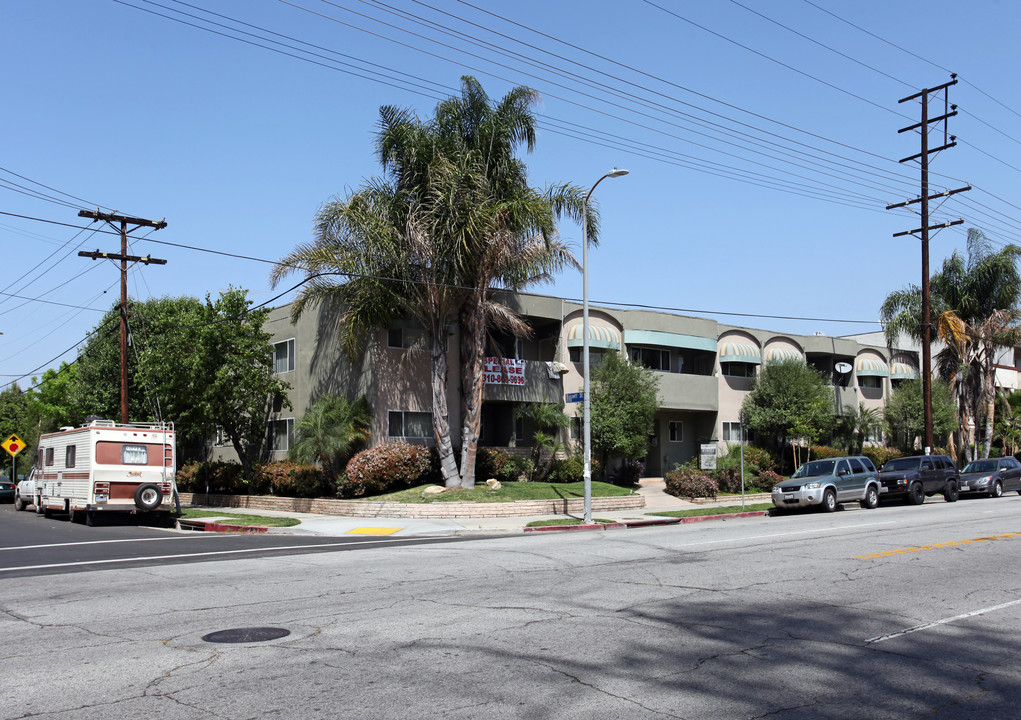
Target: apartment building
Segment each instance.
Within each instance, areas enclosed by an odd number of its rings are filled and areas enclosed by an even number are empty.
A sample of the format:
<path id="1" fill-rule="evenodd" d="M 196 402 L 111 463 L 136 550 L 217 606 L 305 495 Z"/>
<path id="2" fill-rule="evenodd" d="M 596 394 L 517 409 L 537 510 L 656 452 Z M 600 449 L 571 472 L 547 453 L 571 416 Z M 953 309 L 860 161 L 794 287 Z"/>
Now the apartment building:
<path id="1" fill-rule="evenodd" d="M 739 411 L 761 366 L 775 359 L 797 358 L 830 377 L 838 413 L 855 413 L 860 402 L 869 408 L 882 408 L 897 382 L 918 377 L 917 348 L 887 348 L 881 335 L 849 337 L 791 334 L 725 324 L 713 320 L 657 311 L 590 306 L 589 340 L 592 365 L 598 364 L 606 352 L 618 351 L 658 373 L 660 402 L 646 460 L 646 475 L 657 476 L 698 455 L 703 443 L 717 443 L 721 450 L 739 438 Z M 418 443 L 432 443 L 429 351 L 415 346 L 421 332 L 407 322 L 376 332 L 359 358 L 348 361 L 337 342 L 338 313 L 322 309 L 309 311 L 296 323 L 290 322 L 290 305 L 273 309 L 265 328 L 271 334 L 276 372 L 291 385 L 291 409 L 273 408 L 268 429 L 274 458 L 284 458 L 293 434 L 294 421 L 321 395 L 367 396 L 374 410 L 373 444 L 401 439 Z M 582 390 L 583 317 L 581 305 L 552 297 L 526 294 L 504 294 L 499 300 L 526 318 L 533 329 L 531 338 L 493 337 L 483 401 L 481 445 L 509 448 L 527 446 L 532 430 L 512 413 L 516 403 L 543 402 L 563 404 L 568 416 L 580 415 L 580 404 L 564 401 Z M 451 428 L 460 427 L 458 329 L 450 326 L 448 405 Z M 561 442 L 580 444 L 576 423 Z M 217 446 L 215 456 L 229 457 L 229 448 Z"/>

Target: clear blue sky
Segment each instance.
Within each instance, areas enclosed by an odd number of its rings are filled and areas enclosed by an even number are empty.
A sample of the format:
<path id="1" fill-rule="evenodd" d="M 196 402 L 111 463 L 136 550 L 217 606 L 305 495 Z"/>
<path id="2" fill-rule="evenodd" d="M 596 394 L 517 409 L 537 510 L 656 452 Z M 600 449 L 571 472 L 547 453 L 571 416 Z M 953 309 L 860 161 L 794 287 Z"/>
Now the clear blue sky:
<path id="1" fill-rule="evenodd" d="M 321 202 L 350 192 L 378 171 L 372 143 L 380 105 L 399 104 L 428 117 L 439 97 L 456 93 L 461 74 L 475 74 L 494 98 L 523 83 L 542 92 L 536 152 L 527 158 L 534 186 L 565 181 L 588 187 L 613 166 L 630 169 L 630 176 L 603 182 L 595 192 L 603 218 L 601 246 L 590 254 L 591 300 L 682 309 L 728 322 L 795 333 L 846 334 L 873 330 L 885 294 L 920 280 L 919 242 L 892 233 L 918 227 L 918 218 L 883 207 L 919 194 L 918 167 L 896 162 L 919 151 L 918 134 L 896 131 L 919 120 L 919 105 L 897 100 L 960 75 L 949 96 L 962 112 L 949 125 L 962 144 L 932 159 L 933 187 L 976 186 L 948 201 L 933 217 L 966 220 L 931 240 L 933 266 L 964 244 L 965 228 L 980 227 L 997 243 L 1021 242 L 1021 114 L 1016 78 L 1021 4 L 1005 2 L 774 0 L 563 2 L 353 1 L 176 0 L 9 0 L 0 5 L 0 52 L 6 106 L 0 118 L 0 211 L 84 227 L 77 210 L 95 206 L 169 223 L 151 239 L 273 261 L 310 236 L 312 219 Z M 0 214 L 0 236 L 6 255 L 0 301 L 0 372 L 5 382 L 76 357 L 73 350 L 117 298 L 118 270 L 111 264 L 77 257 L 77 250 L 118 250 L 118 238 Z M 215 294 L 229 285 L 247 288 L 255 302 L 270 301 L 269 264 L 141 240 L 131 252 L 168 259 L 168 265 L 134 268 L 128 290 L 135 297 Z M 580 299 L 581 275 L 570 271 L 537 291 Z M 564 222 L 560 234 L 577 248 L 580 227 Z"/>

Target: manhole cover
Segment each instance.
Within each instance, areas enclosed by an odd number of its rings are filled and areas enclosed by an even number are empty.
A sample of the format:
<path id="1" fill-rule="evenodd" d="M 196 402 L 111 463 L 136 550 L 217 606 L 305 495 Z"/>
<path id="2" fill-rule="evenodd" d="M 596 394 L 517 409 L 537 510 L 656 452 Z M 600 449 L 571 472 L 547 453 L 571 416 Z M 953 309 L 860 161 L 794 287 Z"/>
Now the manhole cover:
<path id="1" fill-rule="evenodd" d="M 214 643 L 242 643 L 263 642 L 278 639 L 289 635 L 290 631 L 282 628 L 268 627 L 251 627 L 222 630 L 210 633 L 202 637 L 203 641 Z"/>

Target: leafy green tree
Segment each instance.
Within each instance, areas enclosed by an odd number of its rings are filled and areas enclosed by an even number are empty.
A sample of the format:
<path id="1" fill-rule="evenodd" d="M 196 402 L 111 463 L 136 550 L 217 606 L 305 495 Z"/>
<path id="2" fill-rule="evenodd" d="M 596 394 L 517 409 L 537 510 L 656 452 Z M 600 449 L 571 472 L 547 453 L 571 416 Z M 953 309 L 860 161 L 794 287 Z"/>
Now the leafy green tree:
<path id="1" fill-rule="evenodd" d="M 289 458 L 297 462 L 320 464 L 327 481 L 334 483 L 350 457 L 367 443 L 370 438 L 370 426 L 372 418 L 372 408 L 364 394 L 351 403 L 345 397 L 325 396 L 317 399 L 297 422 L 294 429 L 294 442 L 289 451 Z"/>
<path id="2" fill-rule="evenodd" d="M 308 308 L 322 304 L 337 306 L 342 312 L 340 342 L 350 356 L 357 356 L 370 334 L 399 320 L 415 320 L 423 329 L 423 345 L 431 357 L 432 421 L 442 476 L 447 487 L 472 487 L 481 417 L 485 339 L 491 327 L 524 336 L 529 329 L 520 317 L 491 299 L 494 289 L 519 289 L 546 278 L 574 260 L 564 245 L 556 240 L 556 219 L 564 214 L 579 219 L 585 196 L 577 186 L 559 185 L 541 191 L 528 187 L 524 164 L 513 155 L 522 142 L 531 151 L 535 141 L 534 90 L 517 87 L 498 103 L 492 103 L 474 78 L 464 77 L 461 96 L 440 103 L 433 119 L 423 121 L 407 110 L 383 106 L 376 148 L 385 176 L 372 179 L 346 199 L 330 201 L 318 212 L 314 242 L 299 245 L 283 259 L 270 276 L 275 284 L 291 272 L 303 272 L 308 280 L 291 307 L 294 320 Z M 447 416 L 448 328 L 455 324 L 461 328 L 462 394 L 461 462 L 459 469 Z M 590 214 L 590 239 L 595 238 L 595 214 Z"/>
<path id="3" fill-rule="evenodd" d="M 128 357 L 129 393 L 129 418 L 137 422 L 174 421 L 177 432 L 180 458 L 205 457 L 207 441 L 219 426 L 230 440 L 248 476 L 265 447 L 267 413 L 274 403 L 285 404 L 287 385 L 274 376 L 269 335 L 262 328 L 269 310 L 252 310 L 245 290 L 230 288 L 215 298 L 163 298 L 132 302 L 130 310 L 131 351 Z M 80 353 L 73 370 L 45 376 L 33 399 L 45 423 L 78 424 L 89 414 L 113 419 L 120 416 L 119 338 L 116 329 L 120 313 L 116 307 L 109 312 Z M 67 401 L 60 401 L 62 388 Z"/>
<path id="4" fill-rule="evenodd" d="M 548 473 L 558 452 L 562 450 L 562 446 L 556 442 L 558 432 L 570 425 L 570 418 L 564 414 L 562 405 L 550 403 L 522 403 L 515 407 L 514 413 L 515 417 L 525 419 L 535 426 L 531 458 L 532 464 L 529 474 L 529 481 L 542 482 Z"/>
<path id="5" fill-rule="evenodd" d="M 0 441 L 4 441 L 12 435 L 16 435 L 32 449 L 38 436 L 34 429 L 30 424 L 30 414 L 28 398 L 17 383 L 13 383 L 0 392 Z M 0 465 L 7 476 L 11 476 L 12 466 L 27 469 L 32 462 L 33 454 L 30 449 L 19 451 L 16 459 L 12 459 L 9 453 L 3 450 L 0 459 Z"/>
<path id="6" fill-rule="evenodd" d="M 779 450 L 790 442 L 797 463 L 796 440 L 805 438 L 810 444 L 815 443 L 830 431 L 835 421 L 833 395 L 824 375 L 799 360 L 789 359 L 766 364 L 755 379 L 752 392 L 744 399 L 742 407 L 746 425 L 755 433 L 760 442 L 772 441 Z"/>
<path id="7" fill-rule="evenodd" d="M 653 432 L 655 412 L 659 405 L 658 394 L 659 379 L 653 371 L 638 363 L 631 363 L 618 352 L 607 352 L 601 363 L 591 371 L 591 406 L 590 411 L 592 446 L 600 455 L 602 471 L 605 476 L 609 458 L 618 457 L 627 460 L 638 460 L 645 457 L 648 452 L 649 435 Z"/>
<path id="8" fill-rule="evenodd" d="M 32 422 L 43 433 L 54 431 L 63 426 L 74 426 L 83 422 L 86 413 L 76 406 L 71 398 L 70 387 L 76 383 L 75 377 L 78 370 L 78 364 L 62 362 L 57 370 L 47 369 L 40 378 L 32 377 L 33 387 L 27 391 Z"/>
<path id="9" fill-rule="evenodd" d="M 931 316 L 939 336 L 946 344 L 935 359 L 940 377 L 949 382 L 957 398 L 959 427 L 964 434 L 951 450 L 955 455 L 958 445 L 965 460 L 971 459 L 976 439 L 967 436 L 968 428 L 974 425 L 983 427 L 981 446 L 975 453 L 987 458 L 991 446 L 996 404 L 995 367 L 997 348 L 1014 346 L 1021 339 L 1019 303 L 1021 299 L 1021 278 L 1017 266 L 1021 253 L 1021 247 L 1011 244 L 995 252 L 987 236 L 973 228 L 968 231 L 966 257 L 955 251 L 930 279 Z M 922 340 L 921 289 L 910 284 L 906 289 L 889 294 L 880 309 L 888 341 L 892 344 L 902 332 L 918 340 Z"/>
<path id="10" fill-rule="evenodd" d="M 915 439 L 924 433 L 924 415 L 922 383 L 920 379 L 904 381 L 893 390 L 887 402 L 884 414 L 887 430 L 894 446 L 905 452 L 913 452 Z M 933 425 L 934 438 L 947 439 L 958 427 L 957 405 L 951 386 L 947 383 L 938 379 L 933 381 L 932 388 Z"/>

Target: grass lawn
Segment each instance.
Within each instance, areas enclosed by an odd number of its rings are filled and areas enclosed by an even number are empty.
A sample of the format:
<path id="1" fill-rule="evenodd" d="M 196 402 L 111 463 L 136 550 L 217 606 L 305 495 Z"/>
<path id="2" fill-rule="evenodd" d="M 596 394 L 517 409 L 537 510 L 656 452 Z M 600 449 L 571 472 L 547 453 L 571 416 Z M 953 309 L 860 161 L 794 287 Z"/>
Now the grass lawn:
<path id="1" fill-rule="evenodd" d="M 461 489 L 423 497 L 424 485 L 406 490 L 364 499 L 369 500 L 411 503 L 453 502 L 457 501 L 472 502 L 510 502 L 522 500 L 571 499 L 584 497 L 584 483 L 579 481 L 575 483 L 513 482 L 503 483 L 499 490 L 493 490 L 483 483 L 471 489 Z M 607 483 L 592 481 L 592 497 L 625 496 L 631 494 L 633 490 Z"/>
<path id="2" fill-rule="evenodd" d="M 705 507 L 689 510 L 657 512 L 653 513 L 645 513 L 648 515 L 666 517 L 686 517 L 736 513 L 768 510 L 774 507 L 772 503 L 746 503 L 743 509 L 740 504 L 731 506 Z"/>
<path id="3" fill-rule="evenodd" d="M 182 518 L 193 519 L 206 517 L 229 518 L 228 524 L 243 526 L 287 527 L 301 524 L 299 519 L 287 517 L 274 517 L 213 511 L 182 508 Z"/>
<path id="4" fill-rule="evenodd" d="M 583 524 L 583 520 L 578 518 L 557 518 L 559 519 L 541 520 L 529 522 L 525 527 L 539 527 L 558 526 L 579 525 Z M 616 522 L 615 520 L 602 519 L 598 518 L 593 518 L 592 524 L 610 524 Z"/>

